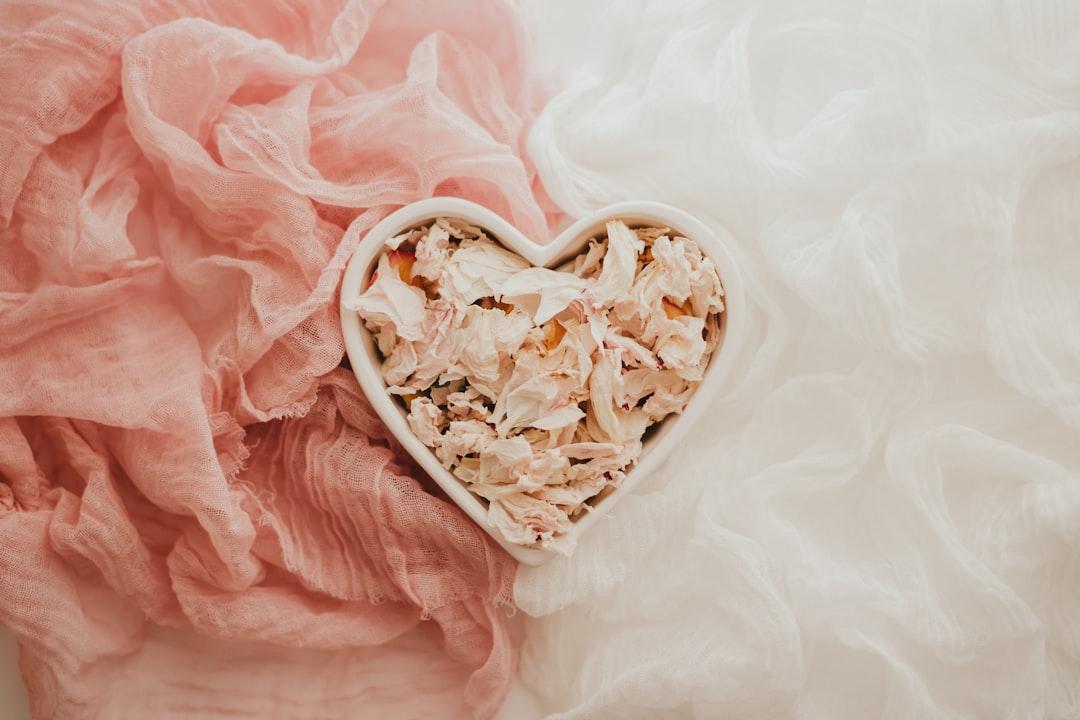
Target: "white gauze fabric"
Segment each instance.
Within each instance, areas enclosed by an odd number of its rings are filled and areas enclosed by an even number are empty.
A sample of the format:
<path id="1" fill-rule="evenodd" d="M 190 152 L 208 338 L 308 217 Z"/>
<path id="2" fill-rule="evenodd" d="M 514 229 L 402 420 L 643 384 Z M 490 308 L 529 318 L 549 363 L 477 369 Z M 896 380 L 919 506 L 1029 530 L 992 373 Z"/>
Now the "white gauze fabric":
<path id="1" fill-rule="evenodd" d="M 1080 109 L 1080 2 L 1020 0 L 978 4 L 961 0 L 662 1 L 623 0 L 588 6 L 564 1 L 537 4 L 552 63 L 574 71 L 534 127 L 529 149 L 554 200 L 574 215 L 629 198 L 665 201 L 733 231 L 752 306 L 751 337 L 725 395 L 716 399 L 708 422 L 566 559 L 517 573 L 515 600 L 529 616 L 520 676 L 555 718 L 797 718 L 801 719 L 1080 718 Z"/>

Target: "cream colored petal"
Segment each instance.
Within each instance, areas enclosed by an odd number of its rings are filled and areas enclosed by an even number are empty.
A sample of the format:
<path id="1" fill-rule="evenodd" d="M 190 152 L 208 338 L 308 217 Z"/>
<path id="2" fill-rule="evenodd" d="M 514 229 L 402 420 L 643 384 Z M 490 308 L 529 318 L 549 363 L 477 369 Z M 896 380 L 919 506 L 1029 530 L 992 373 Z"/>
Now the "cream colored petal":
<path id="1" fill-rule="evenodd" d="M 660 283 L 659 269 L 656 263 L 650 263 L 635 277 L 632 287 L 626 294 L 614 300 L 613 304 L 614 318 L 618 325 L 633 337 L 642 336 L 647 326 L 648 320 L 654 312 L 662 311 L 663 289 Z M 648 342 L 649 338 L 643 338 Z"/>
<path id="2" fill-rule="evenodd" d="M 657 328 L 657 335 L 654 346 L 657 357 L 662 361 L 665 367 L 681 372 L 695 370 L 701 361 L 706 349 L 704 335 L 705 321 L 701 318 L 690 316 L 679 316 L 672 319 L 656 317 L 651 327 Z"/>
<path id="3" fill-rule="evenodd" d="M 660 364 L 654 354 L 636 339 L 623 333 L 617 328 L 609 327 L 605 334 L 604 343 L 607 348 L 620 350 L 624 359 L 632 366 L 643 367 L 655 370 L 660 369 Z"/>
<path id="4" fill-rule="evenodd" d="M 643 243 L 622 221 L 611 221 L 606 225 L 608 236 L 608 248 L 603 260 L 603 267 L 599 276 L 590 290 L 590 295 L 595 307 L 606 305 L 626 296 L 633 285 L 637 266 L 638 254 L 645 248 Z"/>
<path id="5" fill-rule="evenodd" d="M 502 286 L 500 299 L 504 302 L 524 309 L 532 318 L 536 324 L 543 324 L 563 311 L 573 302 L 582 298 L 588 285 L 587 281 L 574 275 L 540 267 L 532 267 L 516 273 L 505 280 Z"/>
<path id="6" fill-rule="evenodd" d="M 479 472 L 479 459 L 472 457 L 460 457 L 453 460 L 447 461 L 443 461 L 445 466 L 451 469 L 454 475 L 464 482 L 471 484 L 475 484 L 477 480 Z M 443 451 L 443 447 L 441 447 L 435 452 Z"/>
<path id="7" fill-rule="evenodd" d="M 381 369 L 386 382 L 396 386 L 404 386 L 406 382 L 417 366 L 418 360 L 415 343 L 399 339 L 392 351 L 383 362 Z"/>
<path id="8" fill-rule="evenodd" d="M 574 274 L 580 277 L 591 277 L 597 274 L 601 267 L 601 262 L 607 250 L 607 240 L 597 240 L 593 239 L 589 244 L 587 252 L 583 255 L 579 255 L 572 264 Z"/>
<path id="9" fill-rule="evenodd" d="M 700 317 L 722 312 L 724 308 L 724 293 L 722 284 L 714 265 L 709 258 L 703 256 L 694 262 L 694 268 L 690 276 L 691 292 L 691 301 L 694 314 Z"/>
<path id="10" fill-rule="evenodd" d="M 480 451 L 480 482 L 488 484 L 516 484 L 528 475 L 533 454 L 532 449 L 525 438 L 517 437 L 498 439 L 485 445 Z"/>
<path id="11" fill-rule="evenodd" d="M 618 369 L 609 351 L 598 351 L 589 381 L 589 397 L 587 419 L 590 428 L 598 440 L 618 443 L 622 441 L 621 428 L 614 412 L 614 377 Z"/>
<path id="12" fill-rule="evenodd" d="M 441 428 L 446 422 L 445 414 L 427 397 L 416 397 L 411 403 L 407 420 L 410 427 L 419 440 L 429 447 L 436 447 L 441 439 Z"/>
<path id="13" fill-rule="evenodd" d="M 488 241 L 472 240 L 465 240 L 452 255 L 447 264 L 441 283 L 442 291 L 446 292 L 451 286 L 464 304 L 470 304 L 483 297 L 500 297 L 502 284 L 514 274 L 529 267 L 529 263 L 522 258 Z"/>
<path id="14" fill-rule="evenodd" d="M 564 457 L 577 460 L 586 460 L 601 457 L 608 457 L 617 456 L 623 448 L 622 444 L 603 442 L 577 442 L 562 445 L 558 450 Z"/>
<path id="15" fill-rule="evenodd" d="M 416 257 L 413 267 L 413 275 L 430 282 L 435 282 L 441 278 L 448 262 L 451 253 L 450 236 L 445 230 L 433 225 L 423 236 L 416 245 L 415 253 Z"/>
<path id="16" fill-rule="evenodd" d="M 427 316 L 425 320 L 423 340 L 417 344 L 418 359 L 411 384 L 415 391 L 425 390 L 450 368 L 460 353 L 459 348 L 461 337 L 458 331 L 461 321 L 461 317 L 454 305 L 441 299 L 427 302 Z"/>
<path id="17" fill-rule="evenodd" d="M 425 317 L 425 295 L 423 290 L 402 281 L 396 269 L 391 268 L 387 254 L 380 258 L 377 268 L 377 275 L 371 285 L 358 297 L 346 302 L 346 307 L 357 312 L 370 328 L 380 330 L 390 327 L 400 337 L 406 340 L 414 341 L 422 339 Z"/>
<path id="18" fill-rule="evenodd" d="M 524 545 L 542 544 L 556 536 L 566 533 L 571 528 L 571 523 L 565 511 L 548 502 L 519 492 L 492 501 L 489 507 L 488 522 L 511 542 Z"/>
<path id="19" fill-rule="evenodd" d="M 530 470 L 530 477 L 533 483 L 538 487 L 546 485 L 558 485 L 567 482 L 570 465 L 569 459 L 556 449 L 551 449 L 543 452 L 534 453 Z"/>
<path id="20" fill-rule="evenodd" d="M 496 342 L 496 329 L 493 325 L 495 312 L 484 310 L 477 306 L 468 306 L 464 312 L 465 316 L 458 330 L 459 339 L 458 348 L 459 354 L 454 363 L 463 375 L 473 381 L 492 381 L 499 378 L 502 356 Z"/>
<path id="21" fill-rule="evenodd" d="M 680 238 L 674 242 L 665 236 L 657 238 L 652 247 L 654 261 L 659 269 L 657 276 L 657 283 L 659 288 L 664 295 L 675 300 L 676 304 L 680 305 L 691 296 L 691 274 L 693 269 L 690 258 L 687 253 L 687 244 L 684 238 Z"/>
<path id="22" fill-rule="evenodd" d="M 475 386 L 470 386 L 463 390 L 447 394 L 446 402 L 448 414 L 455 419 L 474 419 L 486 421 L 491 412 L 485 403 L 486 398 Z"/>
<path id="23" fill-rule="evenodd" d="M 474 419 L 465 420 L 451 420 L 442 436 L 441 442 L 436 451 L 436 455 L 445 467 L 463 462 L 462 458 L 471 455 L 478 456 L 486 446 L 497 439 L 494 431 L 487 423 Z"/>
<path id="24" fill-rule="evenodd" d="M 445 231 L 451 236 L 457 239 L 468 239 L 482 237 L 487 237 L 482 229 L 458 218 L 438 218 L 436 222 L 437 226 Z"/>
<path id="25" fill-rule="evenodd" d="M 535 498 L 544 500 L 564 508 L 567 513 L 571 517 L 581 510 L 584 503 L 596 496 L 611 483 L 611 474 L 593 473 L 570 482 L 557 485 L 547 485 L 529 494 Z"/>
<path id="26" fill-rule="evenodd" d="M 548 412 L 557 402 L 559 395 L 558 383 L 553 379 L 545 375 L 531 376 L 520 384 L 512 388 L 507 388 L 497 401 L 492 416 L 496 424 L 496 430 L 500 436 L 505 436 L 518 429 L 531 426 Z"/>
<path id="27" fill-rule="evenodd" d="M 385 246 L 391 250 L 397 250 L 403 242 L 411 235 L 411 231 L 408 231 L 389 238 L 385 243 Z"/>
<path id="28" fill-rule="evenodd" d="M 623 409 L 628 410 L 636 405 L 644 398 L 656 392 L 659 388 L 670 387 L 683 388 L 686 381 L 673 370 L 656 371 L 644 368 L 625 370 L 617 379 L 614 393 L 616 406 Z"/>
<path id="29" fill-rule="evenodd" d="M 517 353 L 533 325 L 526 313 L 516 310 L 508 313 L 501 309 L 495 309 L 484 311 L 490 315 L 491 341 L 502 356 L 509 356 Z"/>
<path id="30" fill-rule="evenodd" d="M 573 425 L 585 417 L 585 412 L 575 403 L 566 403 L 549 408 L 540 414 L 538 418 L 531 423 L 531 427 L 546 430 L 556 430 Z"/>
<path id="31" fill-rule="evenodd" d="M 696 388 L 696 383 L 689 383 L 685 382 L 681 384 L 660 386 L 648 399 L 642 407 L 643 412 L 654 418 L 662 418 L 668 414 L 682 412 Z"/>

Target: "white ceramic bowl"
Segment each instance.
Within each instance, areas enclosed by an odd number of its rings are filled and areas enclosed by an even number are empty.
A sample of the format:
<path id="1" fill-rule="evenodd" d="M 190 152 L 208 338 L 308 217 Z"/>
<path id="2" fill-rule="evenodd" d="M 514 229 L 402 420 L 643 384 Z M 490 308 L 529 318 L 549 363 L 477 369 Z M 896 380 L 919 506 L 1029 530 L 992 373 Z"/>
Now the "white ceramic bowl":
<path id="1" fill-rule="evenodd" d="M 552 267 L 579 253 L 591 238 L 606 233 L 605 222 L 618 218 L 632 227 L 645 225 L 666 227 L 696 242 L 715 264 L 724 287 L 726 308 L 721 323 L 722 339 L 711 360 L 705 376 L 682 414 L 668 418 L 646 436 L 638 463 L 628 472 L 621 487 L 594 504 L 593 511 L 584 513 L 575 521 L 571 532 L 578 537 L 596 523 L 645 476 L 655 471 L 689 428 L 703 421 L 710 400 L 723 386 L 742 338 L 745 312 L 741 276 L 726 246 L 733 241 L 726 231 L 714 231 L 686 213 L 666 205 L 649 202 L 628 202 L 610 206 L 575 222 L 548 245 L 535 244 L 498 215 L 482 206 L 456 198 L 434 198 L 407 205 L 375 225 L 361 242 L 346 268 L 341 289 L 341 320 L 348 357 L 363 390 L 375 410 L 405 448 L 459 506 L 515 558 L 526 565 L 539 566 L 556 555 L 555 551 L 522 546 L 509 542 L 487 523 L 487 504 L 442 466 L 431 450 L 416 438 L 407 424 L 405 409 L 388 394 L 380 370 L 381 360 L 372 337 L 356 312 L 344 309 L 344 300 L 357 297 L 368 282 L 388 239 L 414 227 L 430 224 L 437 217 L 459 218 L 485 229 L 494 240 L 538 266 Z"/>

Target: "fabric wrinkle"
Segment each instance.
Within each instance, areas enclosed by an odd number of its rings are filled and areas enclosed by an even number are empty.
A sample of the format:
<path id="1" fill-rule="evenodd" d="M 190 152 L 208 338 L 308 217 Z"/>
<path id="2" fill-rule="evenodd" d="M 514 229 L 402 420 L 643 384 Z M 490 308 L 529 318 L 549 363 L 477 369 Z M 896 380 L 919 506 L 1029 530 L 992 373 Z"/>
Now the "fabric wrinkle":
<path id="1" fill-rule="evenodd" d="M 524 134 L 541 99 L 519 47 L 528 31 L 515 4 L 475 2 L 449 10 L 433 4 L 357 0 L 246 5 L 155 1 L 134 5 L 99 0 L 51 9 L 13 0 L 3 9 L 0 135 L 0 369 L 0 619 L 18 638 L 35 717 L 224 717 L 243 708 L 304 718 L 315 697 L 332 716 L 365 711 L 451 717 L 494 717 L 517 668 L 503 609 L 512 603 L 513 562 L 453 505 L 434 494 L 367 405 L 343 359 L 336 293 L 346 263 L 363 234 L 393 208 L 435 194 L 456 194 L 487 205 L 541 238 L 558 211 L 538 189 L 534 168 L 523 152 Z M 189 672 L 206 651 L 221 677 Z"/>

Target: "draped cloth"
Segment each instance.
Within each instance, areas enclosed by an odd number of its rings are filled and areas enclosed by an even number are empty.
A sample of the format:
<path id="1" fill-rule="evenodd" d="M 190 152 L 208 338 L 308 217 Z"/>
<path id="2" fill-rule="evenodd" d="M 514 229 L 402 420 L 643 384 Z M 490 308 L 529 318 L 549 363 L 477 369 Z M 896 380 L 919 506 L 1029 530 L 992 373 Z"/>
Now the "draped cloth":
<path id="1" fill-rule="evenodd" d="M 727 390 L 671 460 L 581 541 L 574 557 L 517 573 L 515 601 L 529 615 L 520 673 L 556 718 L 996 719 L 1080 718 L 1080 171 L 1080 5 L 1060 0 L 972 3 L 952 0 L 664 1 L 623 0 L 590 4 L 553 1 L 542 15 L 553 62 L 567 70 L 567 85 L 544 107 L 528 144 L 548 192 L 572 215 L 633 197 L 667 201 L 732 232 L 749 294 L 751 339 Z M 585 40 L 564 53 L 556 38 L 567 32 Z"/>
<path id="2" fill-rule="evenodd" d="M 58 3 L 9 0 L 0 7 L 0 550 L 0 620 L 16 635 L 33 714 L 40 718 L 296 717 L 492 717 L 509 687 L 517 663 L 505 615 L 512 600 L 513 564 L 460 510 L 436 494 L 378 421 L 343 361 L 336 293 L 344 265 L 364 232 L 394 207 L 437 194 L 465 197 L 491 207 L 534 236 L 545 238 L 551 209 L 522 150 L 540 94 L 529 74 L 521 8 L 502 2 L 271 1 L 251 3 L 181 0 Z"/>
<path id="3" fill-rule="evenodd" d="M 513 718 L 1072 719 L 1080 715 L 1080 201 L 1080 6 L 1063 0 L 910 0 L 734 0 L 534 1 L 547 60 L 565 83 L 541 110 L 521 7 L 494 2 L 6 2 L 0 5 L 0 618 L 15 634 L 37 717 L 493 717 L 515 672 L 514 641 L 502 607 L 512 601 L 524 612 L 519 680 L 545 709 Z M 556 206 L 574 216 L 629 198 L 666 201 L 731 232 L 748 295 L 748 338 L 728 387 L 670 461 L 582 539 L 573 557 L 515 571 L 484 534 L 433 490 L 376 420 L 342 360 L 334 292 L 345 262 L 363 232 L 395 206 L 440 193 L 485 203 L 537 240 L 548 236 Z"/>

